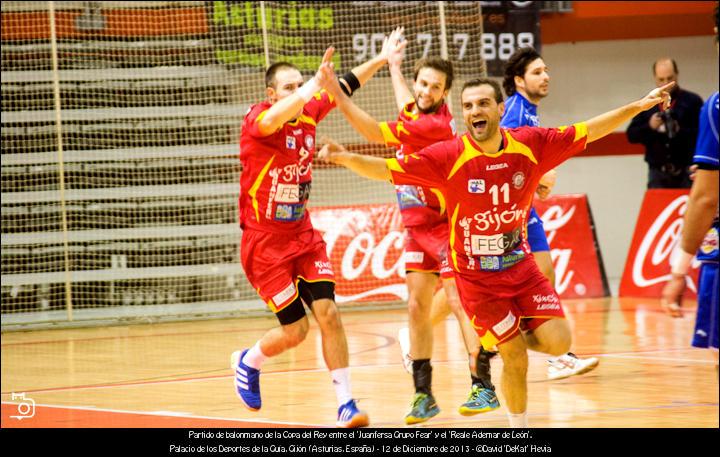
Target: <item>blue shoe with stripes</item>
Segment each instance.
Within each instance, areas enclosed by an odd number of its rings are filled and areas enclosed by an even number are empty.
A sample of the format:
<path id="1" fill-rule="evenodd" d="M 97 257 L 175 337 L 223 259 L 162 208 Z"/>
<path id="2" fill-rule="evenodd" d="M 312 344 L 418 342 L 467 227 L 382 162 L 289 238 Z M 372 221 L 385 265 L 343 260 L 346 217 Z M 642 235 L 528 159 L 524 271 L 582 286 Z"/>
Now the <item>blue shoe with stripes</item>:
<path id="1" fill-rule="evenodd" d="M 231 357 L 231 368 L 235 371 L 234 381 L 235 389 L 237 395 L 245 406 L 252 411 L 258 411 L 261 407 L 260 385 L 259 380 L 260 370 L 255 369 L 244 364 L 242 360 L 248 349 L 241 351 L 234 351 Z"/>
<path id="2" fill-rule="evenodd" d="M 336 424 L 337 427 L 348 428 L 354 428 L 369 426 L 369 418 L 366 412 L 360 411 L 357 407 L 355 400 L 351 400 L 339 407 L 338 412 L 338 416 Z"/>

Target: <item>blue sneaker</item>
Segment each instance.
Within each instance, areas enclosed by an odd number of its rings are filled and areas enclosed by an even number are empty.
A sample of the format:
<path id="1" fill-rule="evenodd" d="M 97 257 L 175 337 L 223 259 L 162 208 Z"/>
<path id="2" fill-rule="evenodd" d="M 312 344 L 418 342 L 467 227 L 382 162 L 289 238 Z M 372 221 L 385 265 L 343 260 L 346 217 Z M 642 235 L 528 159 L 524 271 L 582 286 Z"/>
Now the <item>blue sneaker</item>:
<path id="1" fill-rule="evenodd" d="M 495 392 L 491 389 L 485 388 L 479 385 L 473 385 L 471 392 L 466 402 L 459 407 L 459 413 L 464 416 L 469 416 L 494 410 L 500 407 L 500 404 Z"/>
<path id="2" fill-rule="evenodd" d="M 231 356 L 231 368 L 235 371 L 234 381 L 235 389 L 237 395 L 245 406 L 252 411 L 258 411 L 261 407 L 261 400 L 259 379 L 260 371 L 244 364 L 242 360 L 248 349 L 241 351 L 235 351 Z"/>
<path id="3" fill-rule="evenodd" d="M 337 427 L 348 428 L 354 428 L 369 426 L 369 418 L 366 412 L 360 411 L 357 407 L 355 400 L 351 400 L 340 406 L 338 410 L 338 416 L 336 424 Z"/>
<path id="4" fill-rule="evenodd" d="M 411 409 L 405 417 L 405 423 L 408 425 L 419 423 L 426 421 L 438 414 L 440 411 L 433 396 L 425 393 L 415 393 Z"/>

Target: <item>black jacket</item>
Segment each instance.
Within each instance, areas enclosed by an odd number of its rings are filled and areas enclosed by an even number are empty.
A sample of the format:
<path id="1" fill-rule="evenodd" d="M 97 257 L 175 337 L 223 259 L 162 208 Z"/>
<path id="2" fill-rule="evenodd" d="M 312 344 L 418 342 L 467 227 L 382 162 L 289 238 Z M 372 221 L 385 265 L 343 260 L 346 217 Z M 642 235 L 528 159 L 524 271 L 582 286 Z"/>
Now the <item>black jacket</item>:
<path id="1" fill-rule="evenodd" d="M 645 161 L 652 167 L 658 167 L 670 163 L 683 168 L 687 167 L 692 163 L 698 131 L 699 115 L 703 102 L 697 94 L 679 88 L 672 93 L 672 104 L 670 110 L 672 118 L 679 124 L 680 129 L 673 138 L 669 139 L 667 133 L 662 133 L 652 130 L 649 125 L 649 118 L 660 110 L 660 104 L 635 116 L 628 127 L 626 134 L 630 143 L 642 143 L 645 147 Z"/>

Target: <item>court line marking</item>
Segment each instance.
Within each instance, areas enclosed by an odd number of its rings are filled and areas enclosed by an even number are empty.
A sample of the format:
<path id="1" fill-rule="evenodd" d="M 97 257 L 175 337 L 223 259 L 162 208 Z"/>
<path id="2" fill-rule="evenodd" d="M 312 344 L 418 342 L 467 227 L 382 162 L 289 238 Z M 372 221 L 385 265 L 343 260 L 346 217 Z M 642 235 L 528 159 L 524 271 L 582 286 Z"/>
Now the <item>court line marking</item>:
<path id="1" fill-rule="evenodd" d="M 105 389 L 124 387 L 136 387 L 153 385 L 210 381 L 228 378 L 233 378 L 233 374 L 219 374 L 219 375 L 172 379 L 122 382 L 106 384 L 74 386 L 58 387 L 39 389 L 15 389 L 11 392 L 2 392 L 2 395 L 9 395 L 13 392 L 38 393 L 46 393 L 66 391 Z M 585 354 L 606 358 L 622 358 L 643 359 L 650 362 L 654 361 L 661 362 L 665 361 L 680 362 L 689 362 L 701 364 L 714 365 L 714 360 L 681 359 L 662 357 L 648 357 L 638 356 L 633 354 L 644 354 L 678 352 L 692 350 L 692 348 L 678 348 L 674 349 L 660 349 L 643 351 L 600 354 Z M 298 369 L 269 371 L 262 373 L 264 377 L 275 375 L 282 375 L 305 372 L 311 373 L 318 372 L 326 372 L 328 368 L 322 367 Z M 381 368 L 396 367 L 400 366 L 401 362 L 396 363 L 352 365 L 350 369 Z M 463 359 L 453 360 L 435 361 L 434 364 L 444 365 L 468 362 Z M 532 359 L 546 358 L 546 356 L 538 354 L 530 357 Z"/>
<path id="2" fill-rule="evenodd" d="M 95 406 L 69 406 L 45 404 L 36 404 L 35 407 L 43 407 L 59 409 L 66 409 L 86 411 L 91 411 L 137 415 L 145 415 L 163 417 L 169 417 L 187 419 L 192 419 L 213 420 L 235 422 L 255 422 L 269 424 L 294 426 L 317 427 L 327 427 L 327 424 L 317 424 L 281 421 L 259 418 L 260 419 L 237 418 L 217 417 L 209 416 L 193 415 L 189 413 L 165 411 L 156 411 L 146 412 L 94 407 Z M 2 401 L 2 404 L 16 406 L 17 403 Z"/>

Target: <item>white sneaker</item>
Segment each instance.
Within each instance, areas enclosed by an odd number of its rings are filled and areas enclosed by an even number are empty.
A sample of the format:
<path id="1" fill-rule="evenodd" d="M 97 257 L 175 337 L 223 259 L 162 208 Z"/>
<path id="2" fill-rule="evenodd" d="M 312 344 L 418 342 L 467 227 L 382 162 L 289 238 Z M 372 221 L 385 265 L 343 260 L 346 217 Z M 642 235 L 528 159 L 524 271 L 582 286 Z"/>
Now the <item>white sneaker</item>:
<path id="1" fill-rule="evenodd" d="M 413 360 L 410 354 L 410 347 L 409 328 L 403 326 L 398 332 L 398 341 L 400 345 L 403 366 L 408 373 L 412 374 L 413 370 L 412 366 Z"/>
<path id="2" fill-rule="evenodd" d="M 548 369 L 547 373 L 548 379 L 552 380 L 563 379 L 574 375 L 578 375 L 586 373 L 592 370 L 598 366 L 599 362 L 598 358 L 594 357 L 590 357 L 585 359 L 581 359 L 570 352 L 554 359 L 548 359 Z"/>

